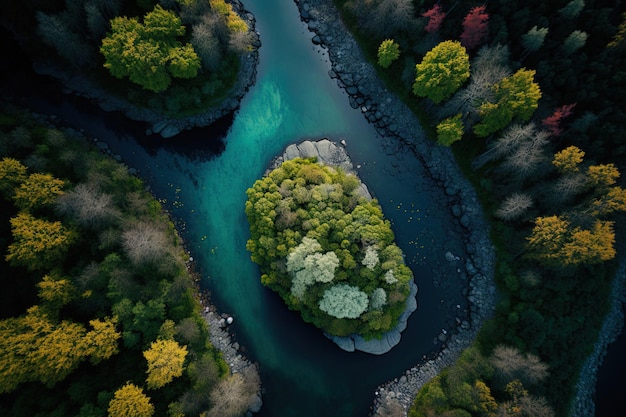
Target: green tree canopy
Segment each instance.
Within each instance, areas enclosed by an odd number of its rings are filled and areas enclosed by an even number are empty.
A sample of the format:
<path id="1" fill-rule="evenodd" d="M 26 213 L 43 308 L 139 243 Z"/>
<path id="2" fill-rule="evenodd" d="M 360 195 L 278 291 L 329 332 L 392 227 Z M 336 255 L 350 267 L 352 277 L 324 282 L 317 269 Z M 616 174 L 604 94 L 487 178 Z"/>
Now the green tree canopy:
<path id="1" fill-rule="evenodd" d="M 246 214 L 250 223 L 251 237 L 247 244 L 254 262 L 260 265 L 263 284 L 278 292 L 290 308 L 300 311 L 304 319 L 331 334 L 343 336 L 354 333 L 370 337 L 384 333 L 394 327 L 406 304 L 412 273 L 404 263 L 402 252 L 393 242 L 394 236 L 388 221 L 384 220 L 380 206 L 375 200 L 369 200 L 360 194 L 359 181 L 355 176 L 330 167 L 320 165 L 310 159 L 295 159 L 284 163 L 259 180 L 247 191 Z M 376 301 L 369 312 L 368 300 L 371 295 Z"/>
<path id="2" fill-rule="evenodd" d="M 437 131 L 438 143 L 444 146 L 449 146 L 455 142 L 461 140 L 463 133 L 463 123 L 461 114 L 456 114 L 458 115 L 442 120 L 437 126 Z"/>
<path id="3" fill-rule="evenodd" d="M 378 49 L 377 56 L 379 65 L 384 68 L 388 68 L 391 64 L 399 58 L 400 54 L 400 49 L 398 44 L 394 40 L 390 39 L 385 39 L 380 45 Z"/>
<path id="4" fill-rule="evenodd" d="M 440 43 L 427 53 L 424 57 L 421 63 L 416 65 L 416 77 L 413 86 L 413 93 L 420 97 L 427 97 L 437 104 L 448 98 L 457 91 L 470 76 L 470 69 L 469 56 L 465 48 L 457 41 L 445 41 Z"/>
<path id="5" fill-rule="evenodd" d="M 200 66 L 200 60 L 190 44 L 183 45 L 176 39 L 185 33 L 185 29 L 180 20 L 173 12 L 163 9 L 160 5 L 156 5 L 153 11 L 149 12 L 145 15 L 143 24 L 136 19 L 123 16 L 111 19 L 111 32 L 103 39 L 100 51 L 104 56 L 106 61 L 104 65 L 115 78 L 123 78 L 127 77 L 133 82 L 151 91 L 158 92 L 166 90 L 171 82 L 171 77 L 182 78 L 192 78 L 196 76 Z"/>
<path id="6" fill-rule="evenodd" d="M 486 102 L 481 105 L 479 109 L 479 113 L 482 118 L 481 122 L 474 126 L 474 131 L 477 136 L 484 137 L 501 129 L 509 125 L 514 118 L 524 121 L 528 121 L 537 107 L 542 94 L 539 86 L 534 80 L 535 71 L 522 68 L 512 75 L 503 79 L 493 87 L 495 98 L 495 102 Z"/>

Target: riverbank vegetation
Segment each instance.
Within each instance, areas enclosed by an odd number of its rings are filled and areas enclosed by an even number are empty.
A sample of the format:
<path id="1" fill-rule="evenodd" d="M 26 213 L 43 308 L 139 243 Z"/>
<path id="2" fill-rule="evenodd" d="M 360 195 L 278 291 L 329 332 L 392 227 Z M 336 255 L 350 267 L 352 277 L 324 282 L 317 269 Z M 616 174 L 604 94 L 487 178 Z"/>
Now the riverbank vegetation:
<path id="1" fill-rule="evenodd" d="M 11 31 L 34 62 L 40 65 L 58 67 L 70 77 L 76 74 L 87 78 L 102 88 L 137 105 L 175 117 L 201 112 L 223 100 L 236 82 L 240 66 L 240 57 L 251 50 L 253 38 L 248 25 L 231 5 L 223 0 L 142 0 L 132 1 L 110 0 L 57 0 L 49 2 L 5 2 L 2 6 L 2 24 Z"/>
<path id="2" fill-rule="evenodd" d="M 158 202 L 148 193 L 140 180 L 129 174 L 128 169 L 86 142 L 53 127 L 35 123 L 22 111 L 6 108 L 0 114 L 0 272 L 3 288 L 0 305 L 0 414 L 15 416 L 123 416 L 180 415 L 237 416 L 246 411 L 259 390 L 259 378 L 252 366 L 246 375 L 233 375 L 220 353 L 210 344 L 207 324 L 202 314 L 196 282 L 188 264 L 189 259 L 171 222 Z"/>
<path id="3" fill-rule="evenodd" d="M 262 283 L 278 293 L 290 308 L 300 312 L 304 320 L 335 336 L 361 335 L 367 339 L 378 337 L 397 326 L 399 317 L 405 309 L 413 274 L 404 263 L 402 251 L 395 243 L 389 221 L 384 220 L 382 210 L 376 200 L 369 200 L 360 193 L 360 182 L 356 176 L 318 164 L 312 159 L 295 159 L 283 163 L 253 185 L 247 192 L 246 213 L 250 224 L 251 236 L 247 244 L 252 260 L 260 265 Z"/>
<path id="4" fill-rule="evenodd" d="M 624 14 L 611 1 L 591 0 L 504 2 L 380 0 L 334 0 L 343 18 L 359 40 L 366 55 L 376 65 L 381 42 L 393 41 L 402 54 L 385 68 L 379 65 L 379 75 L 419 116 L 437 128 L 440 144 L 451 146 L 460 165 L 476 189 L 492 228 L 492 238 L 497 251 L 496 281 L 500 294 L 495 316 L 484 325 L 471 349 L 464 353 L 456 364 L 422 388 L 411 411 L 412 416 L 447 415 L 568 416 L 581 366 L 591 352 L 606 311 L 615 265 L 616 220 L 626 208 L 626 191 L 618 184 L 624 165 L 626 122 L 624 96 L 617 92 L 624 90 Z M 530 360 L 546 368 L 542 377 L 529 381 L 512 368 Z M 448 55 L 456 61 L 465 54 L 469 59 L 469 76 L 459 82 L 459 74 L 446 69 Z M 496 359 L 501 351 L 508 352 L 508 362 Z"/>

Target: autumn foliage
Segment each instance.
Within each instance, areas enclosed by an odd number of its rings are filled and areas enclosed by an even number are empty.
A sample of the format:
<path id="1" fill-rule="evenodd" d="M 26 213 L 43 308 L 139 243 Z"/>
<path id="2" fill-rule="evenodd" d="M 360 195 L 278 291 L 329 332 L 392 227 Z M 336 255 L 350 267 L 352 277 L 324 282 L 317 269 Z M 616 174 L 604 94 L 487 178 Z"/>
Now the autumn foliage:
<path id="1" fill-rule="evenodd" d="M 485 12 L 486 6 L 482 5 L 483 6 L 473 7 L 463 20 L 463 31 L 460 37 L 461 44 L 470 50 L 475 49 L 485 39 L 488 34 L 488 25 L 489 15 Z"/>
<path id="2" fill-rule="evenodd" d="M 428 18 L 428 23 L 425 28 L 426 33 L 432 33 L 438 31 L 446 15 L 442 8 L 439 4 L 435 4 L 432 8 L 422 14 L 422 16 Z"/>

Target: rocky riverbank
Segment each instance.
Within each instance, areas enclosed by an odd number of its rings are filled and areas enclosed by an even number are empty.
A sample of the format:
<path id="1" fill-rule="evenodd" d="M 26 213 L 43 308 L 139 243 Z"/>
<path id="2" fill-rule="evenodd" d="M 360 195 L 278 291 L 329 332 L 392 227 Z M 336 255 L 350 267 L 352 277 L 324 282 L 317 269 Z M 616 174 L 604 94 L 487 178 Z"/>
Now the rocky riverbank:
<path id="1" fill-rule="evenodd" d="M 488 234 L 488 225 L 483 217 L 479 203 L 472 187 L 459 170 L 450 149 L 438 146 L 426 137 L 415 115 L 393 94 L 388 92 L 378 77 L 374 68 L 365 60 L 359 47 L 341 21 L 332 0 L 295 0 L 298 5 L 302 19 L 314 34 L 312 42 L 327 49 L 331 65 L 330 75 L 347 93 L 352 107 L 361 110 L 368 121 L 374 125 L 384 141 L 400 142 L 422 161 L 433 182 L 444 190 L 451 215 L 463 231 L 464 239 L 463 253 L 446 252 L 445 260 L 455 266 L 458 278 L 467 283 L 467 297 L 469 304 L 469 313 L 466 320 L 458 320 L 456 329 L 444 330 L 437 338 L 443 345 L 433 358 L 416 358 L 416 365 L 394 380 L 378 388 L 375 394 L 373 413 L 378 413 L 383 407 L 400 406 L 405 413 L 421 386 L 446 366 L 453 364 L 461 351 L 471 344 L 484 320 L 493 314 L 496 294 L 493 279 L 495 256 Z"/>
<path id="2" fill-rule="evenodd" d="M 239 106 L 241 100 L 250 88 L 256 81 L 256 75 L 258 60 L 258 49 L 261 45 L 260 38 L 255 27 L 256 23 L 254 15 L 246 10 L 243 4 L 238 0 L 231 0 L 234 9 L 248 25 L 252 39 L 253 50 L 241 57 L 241 67 L 235 84 L 229 92 L 227 97 L 219 104 L 200 113 L 178 118 L 169 117 L 160 112 L 147 108 L 136 106 L 124 98 L 116 96 L 104 90 L 85 75 L 77 73 L 69 73 L 49 63 L 35 63 L 33 67 L 37 73 L 51 76 L 60 80 L 63 84 L 67 94 L 72 94 L 92 100 L 102 109 L 106 111 L 118 111 L 124 113 L 128 118 L 133 120 L 147 122 L 151 126 L 146 130 L 146 134 L 159 134 L 166 139 L 172 137 L 183 131 L 196 127 L 208 126 L 223 117 L 235 111 Z"/>

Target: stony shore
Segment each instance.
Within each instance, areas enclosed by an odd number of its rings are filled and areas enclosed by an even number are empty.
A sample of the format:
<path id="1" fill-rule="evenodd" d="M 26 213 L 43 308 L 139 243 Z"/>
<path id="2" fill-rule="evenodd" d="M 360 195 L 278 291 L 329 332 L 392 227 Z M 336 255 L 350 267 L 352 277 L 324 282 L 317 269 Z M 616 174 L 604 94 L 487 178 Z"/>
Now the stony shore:
<path id="1" fill-rule="evenodd" d="M 460 256 L 447 252 L 446 259 L 451 262 L 463 261 L 465 267 L 457 270 L 461 275 L 465 274 L 469 279 L 468 300 L 470 304 L 470 323 L 462 322 L 453 334 L 443 335 L 445 342 L 442 349 L 432 358 L 416 358 L 416 365 L 397 378 L 377 388 L 371 415 L 381 415 L 386 405 L 400 405 L 406 412 L 420 388 L 445 367 L 453 364 L 460 353 L 472 342 L 485 319 L 493 313 L 496 294 L 493 278 L 495 256 L 488 234 L 488 226 L 482 216 L 481 208 L 471 186 L 460 172 L 449 149 L 438 146 L 426 138 L 420 127 L 420 122 L 400 100 L 387 90 L 377 76 L 375 70 L 364 58 L 357 44 L 341 21 L 332 0 L 294 0 L 297 4 L 302 18 L 314 34 L 312 42 L 327 49 L 331 64 L 329 74 L 349 96 L 351 106 L 362 111 L 367 120 L 374 125 L 381 137 L 395 139 L 408 146 L 423 163 L 434 182 L 444 188 L 452 214 L 465 230 L 465 253 Z M 622 263 L 615 280 L 610 312 L 606 318 L 594 351 L 587 360 L 580 374 L 575 402 L 572 407 L 572 416 L 579 417 L 594 415 L 595 411 L 594 397 L 597 373 L 609 345 L 622 330 L 624 323 L 624 304 L 626 300 L 626 263 Z"/>
<path id="2" fill-rule="evenodd" d="M 255 28 L 256 23 L 254 15 L 247 11 L 239 0 L 232 0 L 233 9 L 247 22 L 253 41 L 253 50 L 242 57 L 240 71 L 236 82 L 224 100 L 218 105 L 199 113 L 179 118 L 172 118 L 160 112 L 134 105 L 122 97 L 114 96 L 97 85 L 90 78 L 78 73 L 69 73 L 49 63 L 40 62 L 33 65 L 36 72 L 43 75 L 48 75 L 58 79 L 63 83 L 65 93 L 87 98 L 93 101 L 104 111 L 119 111 L 132 120 L 146 122 L 151 126 L 145 130 L 147 134 L 159 134 L 165 138 L 169 138 L 191 128 L 208 126 L 223 117 L 234 112 L 239 106 L 241 100 L 255 82 L 258 60 L 258 49 L 261 45 L 259 35 Z"/>

